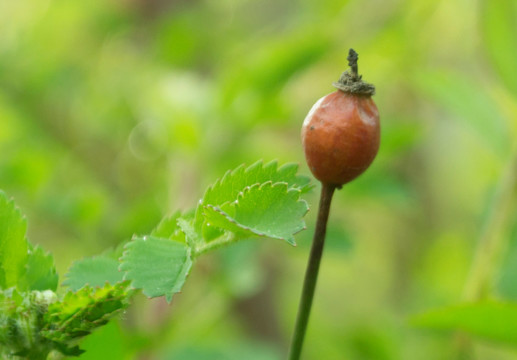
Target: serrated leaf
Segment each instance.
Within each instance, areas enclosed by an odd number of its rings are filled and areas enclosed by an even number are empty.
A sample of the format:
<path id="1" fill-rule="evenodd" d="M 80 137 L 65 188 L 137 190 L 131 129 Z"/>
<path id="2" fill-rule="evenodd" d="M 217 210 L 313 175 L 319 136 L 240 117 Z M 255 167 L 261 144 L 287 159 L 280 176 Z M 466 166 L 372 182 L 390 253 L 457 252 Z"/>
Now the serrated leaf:
<path id="1" fill-rule="evenodd" d="M 107 285 L 102 288 L 94 289 L 90 287 L 84 287 L 77 292 L 69 291 L 61 301 L 55 302 L 49 305 L 48 310 L 44 317 L 46 326 L 41 332 L 42 336 L 50 340 L 67 348 L 68 342 L 88 334 L 96 328 L 105 324 L 122 309 L 128 306 L 128 299 L 132 292 L 127 289 L 128 281 L 114 285 Z"/>
<path id="2" fill-rule="evenodd" d="M 97 256 L 95 257 L 87 258 L 74 262 L 66 275 L 66 279 L 62 285 L 69 286 L 72 291 L 76 291 L 87 285 L 91 287 L 102 287 L 106 285 L 106 283 L 113 284 L 123 281 L 124 272 L 119 271 L 119 261 L 107 256 Z"/>
<path id="3" fill-rule="evenodd" d="M 26 267 L 26 271 L 23 278 L 24 284 L 23 289 L 32 290 L 49 290 L 56 291 L 58 283 L 58 275 L 54 263 L 53 257 L 50 253 L 46 253 L 40 246 L 32 247 L 29 243 L 29 250 Z"/>
<path id="4" fill-rule="evenodd" d="M 181 213 L 178 211 L 173 214 L 162 219 L 156 228 L 152 231 L 150 235 L 155 237 L 166 238 L 171 238 L 175 234 L 178 229 L 177 219 L 181 216 Z"/>
<path id="5" fill-rule="evenodd" d="M 262 161 L 259 161 L 247 168 L 242 165 L 232 171 L 227 172 L 225 175 L 206 191 L 204 196 L 197 208 L 194 224 L 195 230 L 200 236 L 202 241 L 209 242 L 223 235 L 220 229 L 210 225 L 204 218 L 205 210 L 208 206 L 215 207 L 219 207 L 226 203 L 235 201 L 239 195 L 245 188 L 270 182 L 274 184 L 280 182 L 287 184 L 289 189 L 296 189 L 302 192 L 306 192 L 312 188 L 309 182 L 309 178 L 297 175 L 298 164 L 285 164 L 279 168 L 275 160 L 264 165 Z"/>
<path id="6" fill-rule="evenodd" d="M 203 241 L 200 235 L 196 230 L 194 226 L 194 221 L 195 220 L 181 217 L 177 219 L 177 224 L 181 231 L 183 233 L 187 243 L 190 247 L 194 247 Z"/>
<path id="7" fill-rule="evenodd" d="M 123 241 L 125 242 L 121 242 L 114 247 L 113 248 L 109 248 L 102 252 L 100 255 L 101 256 L 118 260 L 123 254 L 125 244 L 127 244 L 127 241 Z"/>
<path id="8" fill-rule="evenodd" d="M 426 313 L 414 316 L 411 320 L 411 324 L 418 327 L 445 332 L 450 332 L 460 330 L 482 338 L 510 343 L 517 344 L 517 304 L 508 302 L 486 301 L 487 302 L 472 303 L 452 306 L 430 311 Z"/>
<path id="9" fill-rule="evenodd" d="M 277 182 L 283 182 L 287 184 L 289 188 L 295 188 L 306 193 L 310 188 L 308 178 L 297 175 L 298 164 L 286 164 L 279 168 L 277 161 L 272 161 L 264 165 L 261 160 L 246 168 L 242 165 L 232 171 L 227 172 L 223 177 L 207 190 L 202 200 L 202 205 L 209 205 L 218 206 L 230 201 L 234 201 L 240 193 L 247 187 L 268 182 L 276 183 Z"/>
<path id="10" fill-rule="evenodd" d="M 135 238 L 126 245 L 126 250 L 122 258 L 120 269 L 126 272 L 125 279 L 132 281 L 132 287 L 142 289 L 144 294 L 150 297 L 165 296 L 169 303 L 172 299 L 173 294 L 179 292 L 184 283 L 192 264 L 190 253 L 190 248 L 183 243 L 168 239 L 159 238 L 151 236 L 142 237 Z"/>
<path id="11" fill-rule="evenodd" d="M 508 0 L 499 1 L 485 0 L 481 9 L 482 28 L 485 46 L 494 65 L 494 69 L 498 74 L 505 85 L 515 94 L 517 94 L 517 72 L 514 67 L 517 62 L 517 48 L 515 45 L 517 42 L 517 2 Z"/>
<path id="12" fill-rule="evenodd" d="M 49 306 L 49 312 L 50 316 L 55 316 L 61 320 L 65 320 L 76 317 L 93 321 L 99 317 L 98 311 L 92 311 L 93 307 L 101 303 L 105 308 L 104 315 L 117 310 L 117 304 L 109 303 L 109 300 L 115 299 L 118 301 L 126 298 L 129 292 L 127 289 L 129 283 L 125 282 L 113 285 L 107 284 L 101 288 L 85 287 L 76 292 L 68 291 L 60 302 L 56 302 Z M 83 311 L 83 315 L 77 316 L 79 311 Z M 96 313 L 96 315 L 90 315 Z"/>
<path id="13" fill-rule="evenodd" d="M 0 190 L 0 287 L 5 289 L 17 285 L 25 271 L 25 266 L 27 259 L 27 242 L 25 238 L 27 225 L 25 219 L 12 200 L 9 200 L 4 192 Z"/>
<path id="14" fill-rule="evenodd" d="M 308 210 L 307 202 L 299 199 L 300 195 L 300 190 L 288 189 L 288 184 L 269 182 L 261 185 L 258 184 L 247 188 L 239 195 L 236 201 L 219 207 L 208 205 L 205 209 L 205 215 L 208 223 L 243 236 L 262 236 L 284 240 L 295 246 L 294 234 L 305 228 L 304 216 Z"/>

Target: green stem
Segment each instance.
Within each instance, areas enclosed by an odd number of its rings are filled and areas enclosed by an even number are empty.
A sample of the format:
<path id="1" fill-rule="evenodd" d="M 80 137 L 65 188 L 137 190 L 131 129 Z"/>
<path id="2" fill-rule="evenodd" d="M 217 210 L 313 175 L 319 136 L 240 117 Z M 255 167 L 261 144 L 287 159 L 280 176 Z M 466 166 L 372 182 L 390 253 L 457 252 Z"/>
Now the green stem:
<path id="1" fill-rule="evenodd" d="M 337 186 L 326 184 L 322 185 L 318 216 L 310 255 L 305 275 L 304 283 L 293 337 L 290 349 L 289 360 L 296 360 L 300 359 L 304 339 L 308 322 L 318 275 L 321 258 L 323 252 L 326 229 L 330 208 L 332 197 Z"/>
<path id="2" fill-rule="evenodd" d="M 517 152 L 515 152 L 498 185 L 497 190 L 489 210 L 489 213 L 481 231 L 473 262 L 466 283 L 463 295 L 463 300 L 468 302 L 477 301 L 484 299 L 490 294 L 495 273 L 502 253 L 508 245 L 509 237 L 503 234 L 515 206 L 515 197 L 517 193 Z M 456 358 L 460 360 L 471 358 L 473 349 L 472 339 L 464 333 L 458 333 L 455 340 L 456 344 Z"/>
<path id="3" fill-rule="evenodd" d="M 482 229 L 472 266 L 466 284 L 463 296 L 465 301 L 473 301 L 480 300 L 486 297 L 490 293 L 494 273 L 497 269 L 498 260 L 502 252 L 507 245 L 509 238 L 502 233 L 515 205 L 515 197 L 517 190 L 517 152 L 503 175 L 499 184 L 492 204 L 490 208 L 490 212 Z"/>
<path id="4" fill-rule="evenodd" d="M 199 246 L 197 246 L 192 254 L 192 258 L 196 258 L 200 255 L 205 253 L 238 241 L 238 239 L 234 233 L 227 233 L 209 242 Z"/>

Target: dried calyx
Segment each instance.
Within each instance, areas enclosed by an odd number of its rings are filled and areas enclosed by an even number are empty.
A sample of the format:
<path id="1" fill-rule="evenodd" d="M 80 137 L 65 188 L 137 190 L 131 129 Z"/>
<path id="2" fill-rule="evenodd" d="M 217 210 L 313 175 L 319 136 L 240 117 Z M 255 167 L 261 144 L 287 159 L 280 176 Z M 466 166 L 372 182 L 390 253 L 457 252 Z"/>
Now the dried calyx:
<path id="1" fill-rule="evenodd" d="M 358 54 L 353 49 L 349 49 L 349 54 L 347 58 L 350 67 L 350 71 L 344 71 L 338 81 L 331 84 L 338 89 L 344 92 L 354 94 L 362 95 L 371 96 L 375 94 L 375 85 L 362 81 L 362 77 L 358 73 L 358 67 L 357 63 L 358 59 Z"/>

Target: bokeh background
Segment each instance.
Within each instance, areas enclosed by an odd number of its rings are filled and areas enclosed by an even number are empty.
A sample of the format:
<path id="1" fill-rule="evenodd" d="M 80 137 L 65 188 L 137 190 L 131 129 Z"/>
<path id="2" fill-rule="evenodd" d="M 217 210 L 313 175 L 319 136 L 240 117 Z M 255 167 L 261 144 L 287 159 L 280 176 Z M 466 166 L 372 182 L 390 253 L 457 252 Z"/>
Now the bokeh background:
<path id="1" fill-rule="evenodd" d="M 463 300 L 477 243 L 487 236 L 499 244 L 490 275 L 490 294 L 507 299 L 517 299 L 517 252 L 514 245 L 512 154 L 517 127 L 517 2 L 509 0 L 293 0 L 102 0 L 4 0 L 0 4 L 0 188 L 12 196 L 29 219 L 29 239 L 53 253 L 61 276 L 75 259 L 98 254 L 138 234 L 148 233 L 166 213 L 194 207 L 207 186 L 229 169 L 261 159 L 300 163 L 300 172 L 308 175 L 300 142 L 300 125 L 314 102 L 334 89 L 330 86 L 346 68 L 348 47 L 360 53 L 359 70 L 365 80 L 377 84 L 376 100 L 382 119 L 382 145 L 377 159 L 367 173 L 336 194 L 327 245 L 305 347 L 305 359 L 450 359 L 455 352 L 456 337 L 414 329 L 408 320 L 412 314 Z M 307 217 L 308 230 L 298 235 L 296 248 L 272 240 L 243 243 L 200 259 L 172 305 L 138 296 L 125 315 L 83 342 L 88 352 L 80 359 L 271 360 L 284 358 L 295 318 L 317 205 L 318 186 L 306 199 L 313 209 Z M 475 359 L 516 359 L 516 347 L 483 341 L 474 342 Z"/>

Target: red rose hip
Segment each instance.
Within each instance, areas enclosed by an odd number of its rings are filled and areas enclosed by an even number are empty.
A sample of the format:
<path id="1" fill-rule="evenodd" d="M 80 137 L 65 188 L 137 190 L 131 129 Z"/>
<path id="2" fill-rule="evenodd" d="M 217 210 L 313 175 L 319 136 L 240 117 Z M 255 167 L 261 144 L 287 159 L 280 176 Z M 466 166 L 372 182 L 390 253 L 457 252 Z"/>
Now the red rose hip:
<path id="1" fill-rule="evenodd" d="M 316 102 L 305 118 L 302 128 L 302 141 L 307 163 L 314 176 L 323 183 L 339 187 L 353 180 L 367 169 L 374 159 L 378 151 L 380 140 L 380 127 L 378 110 L 371 96 L 374 92 L 373 85 L 362 82 L 361 77 L 357 75 L 357 54 L 351 49 L 348 59 L 353 73 L 345 72 L 338 82 L 334 84 L 339 90 L 327 95 Z"/>

